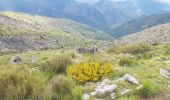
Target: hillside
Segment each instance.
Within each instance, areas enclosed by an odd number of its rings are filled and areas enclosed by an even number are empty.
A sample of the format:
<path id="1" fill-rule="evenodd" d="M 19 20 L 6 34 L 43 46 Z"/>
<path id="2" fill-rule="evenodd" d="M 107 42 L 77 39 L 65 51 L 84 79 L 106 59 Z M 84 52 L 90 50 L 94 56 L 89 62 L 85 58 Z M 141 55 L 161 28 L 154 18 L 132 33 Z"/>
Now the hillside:
<path id="1" fill-rule="evenodd" d="M 25 0 L 0 0 L 0 11 L 11 11 L 22 12 L 27 13 L 56 18 L 64 18 L 72 20 L 88 25 L 92 27 L 101 29 L 120 22 L 124 22 L 138 17 L 142 15 L 148 15 L 162 13 L 166 12 L 170 10 L 170 6 L 166 4 L 163 4 L 159 2 L 156 1 L 158 0 L 96 0 L 99 1 L 92 4 L 91 4 L 76 2 L 76 0 Z"/>
<path id="2" fill-rule="evenodd" d="M 140 17 L 138 18 L 127 22 L 112 26 L 108 32 L 109 33 L 113 36 L 117 38 L 119 38 L 126 35 L 138 32 L 143 30 L 147 28 L 148 28 L 162 24 L 164 24 L 170 22 L 170 13 L 164 13 L 162 14 L 157 14 L 148 16 Z"/>
<path id="3" fill-rule="evenodd" d="M 76 46 L 81 46 L 86 45 L 90 43 L 90 41 L 100 39 L 104 39 L 109 38 L 103 32 L 99 32 L 85 25 L 72 21 L 64 19 L 55 19 L 33 15 L 26 14 L 22 13 L 10 12 L 2 12 L 0 15 L 0 36 L 1 34 L 0 41 L 0 50 L 3 51 L 19 51 L 36 49 L 37 50 L 51 48 L 58 48 L 69 47 L 73 48 Z"/>
<path id="4" fill-rule="evenodd" d="M 119 43 L 124 44 L 133 44 L 142 43 L 157 44 L 157 43 L 160 44 L 170 44 L 170 23 L 166 23 L 168 24 L 165 24 L 157 26 L 150 28 L 147 29 L 140 32 L 129 35 L 122 38 L 118 41 Z"/>

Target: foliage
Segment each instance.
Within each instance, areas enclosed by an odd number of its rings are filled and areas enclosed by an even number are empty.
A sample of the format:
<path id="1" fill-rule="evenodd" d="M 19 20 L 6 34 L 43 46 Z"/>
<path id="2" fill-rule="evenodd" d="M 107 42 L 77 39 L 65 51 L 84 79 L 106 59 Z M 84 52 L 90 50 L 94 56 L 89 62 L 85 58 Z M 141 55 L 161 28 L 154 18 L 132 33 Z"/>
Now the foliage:
<path id="1" fill-rule="evenodd" d="M 78 86 L 76 86 L 76 84 L 73 80 L 66 77 L 62 75 L 57 75 L 59 76 L 54 76 L 50 82 L 48 86 L 48 91 L 49 91 L 51 95 L 51 99 L 54 100 L 81 100 L 82 98 L 82 91 L 80 87 Z"/>
<path id="2" fill-rule="evenodd" d="M 26 69 L 22 67 L 22 68 L 17 67 L 15 68 L 1 69 L 0 72 L 0 100 L 23 100 L 27 99 L 38 100 L 46 100 L 48 96 L 44 94 L 45 88 L 45 80 L 43 76 L 39 73 L 38 72 L 34 73 L 34 72 L 29 73 L 29 70 Z"/>
<path id="3" fill-rule="evenodd" d="M 134 60 L 131 58 L 122 58 L 121 60 L 120 58 L 119 65 L 122 66 L 132 66 L 136 64 Z"/>
<path id="4" fill-rule="evenodd" d="M 132 54 L 138 54 L 147 52 L 151 50 L 151 47 L 149 45 L 143 44 L 138 44 L 136 45 L 123 45 L 114 47 L 107 50 L 108 53 L 114 52 L 118 53 L 122 53 L 127 54 L 127 53 Z"/>
<path id="5" fill-rule="evenodd" d="M 102 65 L 96 62 L 84 62 L 79 64 L 73 65 L 68 67 L 67 72 L 68 76 L 82 83 L 84 82 L 91 81 L 97 81 L 101 79 L 104 75 L 107 75 L 112 72 L 112 67 L 110 63 L 107 63 Z"/>
<path id="6" fill-rule="evenodd" d="M 45 71 L 49 71 L 55 73 L 65 73 L 65 71 L 68 65 L 72 64 L 72 55 L 66 54 L 65 55 L 61 55 L 56 57 L 51 60 L 47 61 L 46 63 L 41 65 L 42 66 L 42 70 Z"/>
<path id="7" fill-rule="evenodd" d="M 160 86 L 160 85 L 157 84 L 151 81 L 147 80 L 143 81 L 143 87 L 140 89 L 135 91 L 135 95 L 136 94 L 141 97 L 151 97 L 160 93 L 162 90 Z"/>

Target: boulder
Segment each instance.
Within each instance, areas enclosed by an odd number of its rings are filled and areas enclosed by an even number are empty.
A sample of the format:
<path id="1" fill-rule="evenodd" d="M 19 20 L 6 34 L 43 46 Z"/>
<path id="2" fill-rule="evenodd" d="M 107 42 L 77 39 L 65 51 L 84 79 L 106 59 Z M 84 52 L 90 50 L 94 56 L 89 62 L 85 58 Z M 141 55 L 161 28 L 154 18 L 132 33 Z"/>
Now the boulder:
<path id="1" fill-rule="evenodd" d="M 97 91 L 97 94 L 104 94 L 113 92 L 117 87 L 117 85 L 115 84 L 109 85 L 107 84 L 101 87 L 97 87 L 95 90 L 96 93 Z"/>
<path id="2" fill-rule="evenodd" d="M 18 55 L 14 57 L 11 59 L 11 64 L 17 64 L 21 62 L 22 62 L 22 60 L 21 56 Z"/>
<path id="3" fill-rule="evenodd" d="M 127 74 L 126 73 L 123 77 L 124 80 L 129 82 L 133 84 L 139 85 L 139 83 L 136 78 L 131 75 Z"/>
<path id="4" fill-rule="evenodd" d="M 170 78 L 169 76 L 170 74 L 167 70 L 161 68 L 160 71 L 160 75 L 161 75 L 166 78 Z"/>

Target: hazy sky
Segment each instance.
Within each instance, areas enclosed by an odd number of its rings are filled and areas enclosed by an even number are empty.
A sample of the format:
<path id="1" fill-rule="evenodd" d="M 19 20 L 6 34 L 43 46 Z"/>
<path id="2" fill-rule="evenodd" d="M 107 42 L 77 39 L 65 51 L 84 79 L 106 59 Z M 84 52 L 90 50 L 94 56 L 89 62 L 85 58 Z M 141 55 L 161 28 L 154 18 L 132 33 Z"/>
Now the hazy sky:
<path id="1" fill-rule="evenodd" d="M 87 3 L 94 3 L 100 0 L 75 0 L 77 1 Z M 170 0 L 153 0 L 155 1 L 166 4 L 169 4 L 170 6 Z M 127 1 L 125 0 L 108 0 L 111 1 L 115 2 L 122 1 Z M 134 1 L 135 1 L 136 0 L 134 0 Z"/>

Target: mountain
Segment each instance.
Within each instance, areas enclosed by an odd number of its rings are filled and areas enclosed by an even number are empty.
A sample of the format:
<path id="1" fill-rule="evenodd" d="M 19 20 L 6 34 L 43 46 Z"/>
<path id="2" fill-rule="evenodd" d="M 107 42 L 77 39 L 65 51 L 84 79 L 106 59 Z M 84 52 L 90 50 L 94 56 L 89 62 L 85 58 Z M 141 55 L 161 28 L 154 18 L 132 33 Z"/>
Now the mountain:
<path id="1" fill-rule="evenodd" d="M 170 44 L 170 23 L 166 23 L 168 24 L 164 24 L 149 28 L 137 33 L 132 34 L 124 37 L 119 40 L 118 43 L 123 44 L 136 44 L 141 43 L 156 44 Z"/>
<path id="2" fill-rule="evenodd" d="M 4 48 L 4 51 L 8 51 L 12 50 L 15 51 L 31 50 L 35 49 L 37 50 L 51 48 L 58 48 L 69 47 L 73 48 L 79 46 L 84 46 L 91 43 L 90 42 L 90 41 L 94 41 L 98 39 L 111 38 L 104 33 L 100 32 L 99 32 L 85 25 L 66 19 L 56 19 L 33 15 L 21 13 L 11 12 L 3 12 L 1 13 L 0 14 L 0 50 Z"/>
<path id="3" fill-rule="evenodd" d="M 119 38 L 126 35 L 138 32 L 143 30 L 147 28 L 148 28 L 162 24 L 164 24 L 170 22 L 170 13 L 166 13 L 162 14 L 158 14 L 147 16 L 140 17 L 136 19 L 123 23 L 116 25 L 118 26 L 113 26 L 109 29 L 108 33 L 109 33 L 113 36 L 117 38 Z"/>
<path id="4" fill-rule="evenodd" d="M 94 2 L 91 4 L 87 3 L 77 2 L 75 1 L 83 1 L 81 0 L 49 0 L 0 0 L 0 11 L 12 11 L 23 12 L 32 14 L 36 14 L 49 17 L 58 18 L 64 18 L 73 20 L 90 26 L 101 30 L 112 25 L 116 25 L 120 23 L 128 21 L 143 15 L 147 15 L 156 14 L 160 13 L 167 12 L 167 10 L 170 10 L 170 6 L 162 3 L 159 3 L 154 0 L 125 0 L 117 2 L 113 0 L 98 0 Z"/>
<path id="5" fill-rule="evenodd" d="M 94 27 L 100 27 L 105 24 L 105 22 L 102 14 L 100 14 L 98 10 L 97 10 L 93 7 L 87 4 L 84 4 L 76 2 L 73 0 L 36 0 L 1 0 L 0 3 L 0 9 L 1 11 L 8 10 L 12 11 L 23 12 L 28 13 L 41 15 L 49 17 L 58 18 L 65 18 L 77 21 Z"/>

